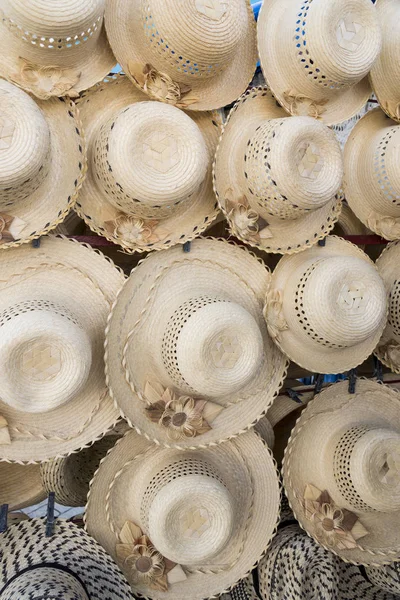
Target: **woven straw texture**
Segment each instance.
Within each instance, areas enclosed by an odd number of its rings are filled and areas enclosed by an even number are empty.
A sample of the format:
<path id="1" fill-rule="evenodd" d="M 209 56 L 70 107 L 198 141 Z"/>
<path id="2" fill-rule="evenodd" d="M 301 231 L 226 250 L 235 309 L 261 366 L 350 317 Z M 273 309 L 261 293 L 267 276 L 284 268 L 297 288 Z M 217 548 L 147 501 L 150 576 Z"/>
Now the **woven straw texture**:
<path id="1" fill-rule="evenodd" d="M 45 499 L 47 495 L 42 483 L 39 465 L 23 465 L 0 462 L 0 479 L 1 483 L 0 496 L 0 506 L 7 503 L 10 511 L 19 510 L 41 502 Z"/>
<path id="2" fill-rule="evenodd" d="M 254 588 L 252 575 L 250 575 L 242 580 L 228 593 L 224 594 L 219 597 L 219 600 L 260 600 Z"/>
<path id="3" fill-rule="evenodd" d="M 399 242 L 393 242 L 387 246 L 379 258 L 376 263 L 379 273 L 383 279 L 388 297 L 389 308 L 387 324 L 375 353 L 379 359 L 395 373 L 400 373 L 400 247 Z"/>
<path id="4" fill-rule="evenodd" d="M 388 592 L 396 595 L 397 599 L 400 595 L 400 563 L 397 562 L 392 564 L 377 568 L 371 567 L 366 568 L 366 574 L 371 583 Z"/>

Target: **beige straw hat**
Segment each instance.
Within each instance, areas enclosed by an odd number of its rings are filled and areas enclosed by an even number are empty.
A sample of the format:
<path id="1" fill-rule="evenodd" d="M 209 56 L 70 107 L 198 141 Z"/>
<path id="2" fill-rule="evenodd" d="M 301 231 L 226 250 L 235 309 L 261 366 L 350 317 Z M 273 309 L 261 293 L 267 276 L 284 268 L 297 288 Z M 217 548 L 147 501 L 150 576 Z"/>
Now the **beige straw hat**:
<path id="1" fill-rule="evenodd" d="M 106 333 L 106 376 L 111 394 L 127 422 L 148 439 L 170 447 L 193 448 L 214 445 L 247 430 L 263 416 L 280 390 L 286 373 L 287 362 L 268 335 L 261 307 L 271 279 L 269 269 L 246 250 L 222 240 L 200 239 L 192 242 L 191 251 L 187 253 L 177 246 L 161 253 L 151 254 L 134 269 L 119 294 L 110 315 Z"/>
<path id="2" fill-rule="evenodd" d="M 350 118 L 361 109 L 368 99 L 370 88 L 367 76 L 381 49 L 381 33 L 375 7 L 367 0 L 300 0 L 270 0 L 263 3 L 258 20 L 258 47 L 263 73 L 275 96 L 286 110 L 295 115 L 307 115 L 321 119 L 328 125 L 339 123 Z"/>
<path id="3" fill-rule="evenodd" d="M 79 92 L 96 83 L 109 73 L 116 62 L 108 43 L 103 23 L 105 0 L 58 0 L 54 2 L 39 0 L 0 0 L 0 76 L 11 80 L 24 89 L 44 100 L 56 96 L 64 96 L 77 97 Z"/>
<path id="4" fill-rule="evenodd" d="M 257 60 L 256 26 L 250 0 L 168 0 L 106 0 L 105 20 L 108 37 L 114 53 L 123 69 L 130 79 L 151 98 L 192 110 L 211 110 L 228 105 L 244 92 L 255 72 Z"/>
<path id="5" fill-rule="evenodd" d="M 371 234 L 371 231 L 358 219 L 350 208 L 346 201 L 342 202 L 342 209 L 337 222 L 335 225 L 333 232 L 339 236 L 360 235 L 366 235 Z"/>
<path id="6" fill-rule="evenodd" d="M 83 137 L 81 131 L 81 124 L 74 105 L 71 101 L 56 98 L 46 101 L 34 100 L 25 92 L 8 82 L 0 79 L 0 249 L 18 245 L 41 236 L 61 223 L 74 204 L 83 180 L 86 167 L 86 161 Z"/>
<path id="7" fill-rule="evenodd" d="M 341 373 L 359 365 L 372 353 L 378 342 L 386 325 L 387 303 L 384 285 L 373 263 L 364 252 L 352 244 L 335 236 L 327 236 L 325 246 L 315 246 L 295 255 L 282 257 L 273 274 L 264 311 L 270 335 L 279 347 L 291 360 L 311 372 L 324 373 Z"/>
<path id="8" fill-rule="evenodd" d="M 320 393 L 304 410 L 293 431 L 285 453 L 283 472 L 285 490 L 296 518 L 302 527 L 323 546 L 349 562 L 376 566 L 400 559 L 400 399 L 399 392 L 379 383 L 362 379 L 356 381 L 355 394 L 350 393 L 348 381 L 337 383 Z"/>
<path id="9" fill-rule="evenodd" d="M 399 242 L 394 242 L 387 246 L 377 261 L 376 265 L 385 285 L 386 291 L 388 296 L 389 308 L 387 325 L 380 340 L 375 352 L 380 361 L 396 373 L 400 373 L 400 247 Z"/>
<path id="10" fill-rule="evenodd" d="M 46 498 L 47 494 L 43 486 L 40 474 L 40 465 L 22 465 L 14 463 L 0 462 L 0 505 L 8 504 L 10 511 L 19 510 L 41 502 Z"/>
<path id="11" fill-rule="evenodd" d="M 134 593 L 158 600 L 200 600 L 225 592 L 251 570 L 267 548 L 275 532 L 279 517 L 280 499 L 278 474 L 270 451 L 258 435 L 251 431 L 220 445 L 218 449 L 202 448 L 195 451 L 186 451 L 158 447 L 133 431 L 119 441 L 102 462 L 91 484 L 86 511 L 86 529 L 118 563 L 131 585 Z"/>
<path id="12" fill-rule="evenodd" d="M 345 195 L 351 209 L 362 222 L 371 230 L 388 240 L 400 239 L 400 175 L 399 171 L 400 149 L 400 125 L 387 117 L 378 107 L 366 114 L 356 125 L 346 144 L 344 154 L 344 187 Z"/>
<path id="13" fill-rule="evenodd" d="M 82 448 L 104 435 L 118 421 L 118 414 L 106 390 L 104 374 L 103 350 L 106 321 L 111 305 L 124 280 L 123 274 L 101 254 L 71 240 L 51 236 L 42 239 L 39 248 L 22 246 L 9 252 L 0 253 L 0 360 L 1 382 L 0 417 L 0 460 L 33 463 L 69 454 Z"/>
<path id="14" fill-rule="evenodd" d="M 218 208 L 212 187 L 212 161 L 220 132 L 220 118 L 216 112 L 193 113 L 189 116 L 175 107 L 150 100 L 123 76 L 115 76 L 87 91 L 78 102 L 87 140 L 89 167 L 87 177 L 77 203 L 77 211 L 93 231 L 120 245 L 129 252 L 164 248 L 193 239 L 207 228 L 217 216 Z"/>
<path id="15" fill-rule="evenodd" d="M 337 220 L 341 210 L 340 191 L 343 174 L 342 154 L 334 133 L 323 124 L 309 117 L 289 117 L 266 88 L 252 88 L 241 97 L 231 111 L 223 131 L 217 151 L 214 166 L 214 189 L 221 207 L 228 220 L 232 234 L 248 244 L 269 252 L 290 254 L 311 246 L 328 234 Z"/>

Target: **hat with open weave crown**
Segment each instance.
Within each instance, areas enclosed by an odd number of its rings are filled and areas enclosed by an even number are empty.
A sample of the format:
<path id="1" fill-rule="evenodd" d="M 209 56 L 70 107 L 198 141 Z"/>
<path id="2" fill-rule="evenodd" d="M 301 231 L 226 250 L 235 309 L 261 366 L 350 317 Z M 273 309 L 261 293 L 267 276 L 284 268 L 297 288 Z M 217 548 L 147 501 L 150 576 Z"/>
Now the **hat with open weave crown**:
<path id="1" fill-rule="evenodd" d="M 115 76 L 84 93 L 78 104 L 85 131 L 88 150 L 88 173 L 77 203 L 77 212 L 95 232 L 120 245 L 128 252 L 165 248 L 178 243 L 182 244 L 200 234 L 211 224 L 218 214 L 218 207 L 212 188 L 212 161 L 220 132 L 220 117 L 216 112 L 186 113 L 173 106 L 150 100 L 124 76 Z"/>
<path id="2" fill-rule="evenodd" d="M 384 112 L 378 108 L 366 114 L 355 126 L 346 143 L 344 153 L 344 167 L 345 171 L 343 185 L 347 202 L 354 213 L 370 230 L 388 240 L 400 239 L 400 178 L 398 166 L 400 159 L 400 125 L 386 116 Z"/>
<path id="3" fill-rule="evenodd" d="M 274 534 L 279 516 L 280 499 L 278 475 L 270 450 L 256 433 L 249 431 L 215 448 L 200 448 L 194 451 L 167 448 L 153 444 L 132 430 L 123 437 L 103 460 L 91 484 L 85 516 L 86 529 L 118 563 L 131 585 L 134 593 L 156 600 L 199 600 L 217 595 L 227 590 L 248 573 L 266 550 Z"/>
<path id="4" fill-rule="evenodd" d="M 348 562 L 372 566 L 378 566 L 400 560 L 400 409 L 400 397 L 398 391 L 377 382 L 361 379 L 356 381 L 354 394 L 347 381 L 336 383 L 316 396 L 303 411 L 293 431 L 285 452 L 283 467 L 284 486 L 293 512 L 300 524 L 316 541 Z"/>
<path id="5" fill-rule="evenodd" d="M 381 47 L 381 31 L 376 9 L 369 0 L 272 0 L 263 3 L 258 19 L 258 46 L 262 69 L 267 83 L 282 106 L 293 115 L 307 115 L 322 120 L 328 125 L 337 124 L 350 118 L 360 110 L 366 102 L 371 91 L 367 76 L 379 54 Z"/>
<path id="6" fill-rule="evenodd" d="M 212 110 L 228 105 L 244 92 L 255 72 L 257 60 L 256 26 L 250 0 L 106 0 L 105 20 L 108 38 L 114 53 L 127 76 L 151 98 L 189 110 Z"/>
<path id="7" fill-rule="evenodd" d="M 190 252 L 184 252 L 180 246 L 151 254 L 135 268 L 119 294 L 110 315 L 106 333 L 106 375 L 110 392 L 125 419 L 140 433 L 159 444 L 191 448 L 219 443 L 252 427 L 265 413 L 278 393 L 286 373 L 287 361 L 269 337 L 262 311 L 262 304 L 271 279 L 269 269 L 246 250 L 222 240 L 199 239 L 192 242 Z"/>
<path id="8" fill-rule="evenodd" d="M 46 100 L 55 96 L 76 98 L 79 92 L 103 79 L 116 63 L 106 37 L 104 26 L 104 16 L 105 0 L 59 0 L 51 2 L 44 0 L 0 0 L 0 53 L 2 57 L 0 68 L 0 76 L 10 80 L 39 98 Z"/>
<path id="9" fill-rule="evenodd" d="M 72 240 L 51 236 L 42 239 L 39 248 L 24 246 L 0 254 L 0 357 L 1 381 L 0 416 L 0 460 L 33 463 L 68 454 L 94 442 L 114 426 L 118 419 L 118 414 L 106 389 L 103 357 L 104 331 L 109 310 L 124 279 L 123 273 L 102 255 Z"/>
<path id="10" fill-rule="evenodd" d="M 315 246 L 300 253 L 282 258 L 273 272 L 264 310 L 269 333 L 277 345 L 291 360 L 309 371 L 319 373 L 341 373 L 359 365 L 372 353 L 378 342 L 386 325 L 387 313 L 387 302 L 384 284 L 374 264 L 364 252 L 349 242 L 335 236 L 327 236 L 325 246 Z"/>
<path id="11" fill-rule="evenodd" d="M 86 167 L 84 143 L 80 121 L 72 101 L 56 98 L 46 101 L 32 99 L 27 93 L 7 81 L 0 79 L 0 249 L 18 245 L 39 237 L 57 226 L 66 216 L 75 203 L 78 192 L 82 184 Z"/>
<path id="12" fill-rule="evenodd" d="M 0 490 L 0 506 L 6 504 L 8 505 L 10 511 L 15 511 L 40 503 L 46 498 L 47 494 L 42 483 L 40 472 L 40 466 L 36 464 L 30 465 L 22 465 L 15 463 L 0 462 L 0 479 L 1 483 Z"/>
<path id="13" fill-rule="evenodd" d="M 280 107 L 268 89 L 261 87 L 251 89 L 243 95 L 232 109 L 225 124 L 216 154 L 214 166 L 214 189 L 221 208 L 228 220 L 232 234 L 248 244 L 269 252 L 291 254 L 313 245 L 328 234 L 337 220 L 341 209 L 340 189 L 343 176 L 343 162 L 340 147 L 334 133 L 326 126 L 309 117 L 291 117 Z"/>

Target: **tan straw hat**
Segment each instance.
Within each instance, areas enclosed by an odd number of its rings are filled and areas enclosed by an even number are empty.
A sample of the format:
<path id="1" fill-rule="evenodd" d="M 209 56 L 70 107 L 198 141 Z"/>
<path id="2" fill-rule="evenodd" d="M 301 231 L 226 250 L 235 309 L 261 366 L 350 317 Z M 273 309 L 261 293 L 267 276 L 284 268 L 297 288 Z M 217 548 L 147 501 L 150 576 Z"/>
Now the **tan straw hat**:
<path id="1" fill-rule="evenodd" d="M 105 0 L 58 0 L 54 2 L 39 0 L 0 0 L 0 76 L 11 80 L 18 85 L 41 99 L 47 99 L 54 96 L 64 96 L 77 97 L 79 92 L 103 79 L 116 63 L 106 37 L 103 21 Z"/>
<path id="2" fill-rule="evenodd" d="M 343 164 L 341 150 L 334 133 L 326 126 L 309 117 L 289 117 L 266 88 L 259 87 L 250 90 L 241 97 L 233 108 L 224 127 L 216 155 L 214 166 L 214 189 L 221 207 L 228 220 L 232 234 L 244 242 L 268 252 L 293 253 L 312 245 L 327 235 L 337 221 L 341 208 L 339 192 L 343 175 Z"/>
<path id="3" fill-rule="evenodd" d="M 125 419 L 140 433 L 159 444 L 182 448 L 213 445 L 241 433 L 253 425 L 264 415 L 281 388 L 288 363 L 268 335 L 261 307 L 271 279 L 269 269 L 246 250 L 222 240 L 200 239 L 192 242 L 191 251 L 187 253 L 177 246 L 161 253 L 151 254 L 134 269 L 120 292 L 112 310 L 106 332 L 106 374 L 110 392 Z"/>
<path id="4" fill-rule="evenodd" d="M 86 160 L 81 126 L 74 104 L 70 101 L 56 98 L 46 101 L 34 100 L 25 92 L 8 82 L 0 79 L 0 249 L 18 245 L 41 236 L 61 223 L 74 204 L 86 170 Z"/>
<path id="5" fill-rule="evenodd" d="M 161 448 L 132 431 L 119 441 L 102 462 L 91 484 L 86 511 L 86 529 L 118 563 L 131 585 L 134 593 L 158 600 L 199 600 L 223 593 L 251 570 L 267 548 L 274 534 L 279 517 L 280 499 L 278 474 L 270 451 L 258 435 L 251 431 L 220 445 L 218 449 L 202 448 L 195 451 Z"/>
<path id="6" fill-rule="evenodd" d="M 0 479 L 1 483 L 0 490 L 0 506 L 6 504 L 9 506 L 9 510 L 13 511 L 28 507 L 41 502 L 46 498 L 47 494 L 43 486 L 40 474 L 40 465 L 22 465 L 14 463 L 0 462 Z"/>
<path id="7" fill-rule="evenodd" d="M 115 76 L 87 91 L 78 104 L 86 135 L 89 167 L 87 177 L 77 203 L 77 211 L 92 230 L 119 244 L 129 252 L 164 248 L 191 240 L 206 229 L 218 215 L 218 209 L 212 186 L 212 161 L 220 132 L 220 118 L 216 112 L 193 113 L 189 116 L 175 107 L 150 100 L 123 76 Z"/>
<path id="8" fill-rule="evenodd" d="M 0 460 L 33 463 L 68 454 L 94 442 L 114 426 L 119 417 L 105 387 L 103 353 L 104 331 L 109 310 L 124 279 L 123 274 L 102 255 L 73 241 L 52 236 L 41 240 L 40 248 L 23 246 L 0 254 L 0 364 L 1 374 L 0 425 Z"/>
<path id="9" fill-rule="evenodd" d="M 339 236 L 360 235 L 366 235 L 371 234 L 371 231 L 358 219 L 350 208 L 348 204 L 344 201 L 342 205 L 342 209 L 338 220 L 334 228 L 333 232 Z"/>
<path id="10" fill-rule="evenodd" d="M 387 117 L 378 107 L 366 114 L 357 124 L 353 130 L 346 144 L 344 154 L 344 187 L 345 195 L 351 209 L 362 222 L 370 229 L 379 235 L 389 240 L 400 239 L 400 174 L 399 170 L 400 152 L 400 125 Z"/>
<path id="11" fill-rule="evenodd" d="M 376 263 L 379 273 L 383 279 L 388 297 L 389 307 L 387 326 L 384 331 L 375 353 L 381 361 L 395 373 L 400 373 L 400 247 L 399 242 L 394 242 L 388 245 L 379 258 Z"/>
<path id="12" fill-rule="evenodd" d="M 257 61 L 256 26 L 250 0 L 159 0 L 106 0 L 105 20 L 108 37 L 113 50 L 124 71 L 135 84 L 148 94 L 150 98 L 192 110 L 211 110 L 230 104 L 244 91 L 254 75 Z"/>
<path id="13" fill-rule="evenodd" d="M 384 285 L 373 263 L 364 252 L 352 244 L 334 236 L 327 236 L 325 246 L 315 246 L 295 255 L 282 257 L 273 274 L 264 311 L 270 335 L 279 347 L 291 360 L 311 372 L 324 373 L 341 373 L 359 365 L 371 354 L 379 340 L 386 324 L 387 304 Z"/>
<path id="14" fill-rule="evenodd" d="M 337 383 L 320 393 L 304 410 L 293 431 L 285 453 L 283 472 L 285 490 L 294 513 L 301 526 L 324 547 L 331 550 L 345 560 L 357 564 L 378 565 L 400 560 L 400 399 L 399 392 L 379 383 L 361 379 L 356 382 L 355 393 L 350 393 L 348 381 Z"/>
<path id="15" fill-rule="evenodd" d="M 258 47 L 263 73 L 275 96 L 285 109 L 295 115 L 307 115 L 322 119 L 328 125 L 342 122 L 350 118 L 361 109 L 366 102 L 370 93 L 370 86 L 366 77 L 378 55 L 381 47 L 381 33 L 375 7 L 367 0 L 300 0 L 270 0 L 263 3 L 258 20 Z"/>

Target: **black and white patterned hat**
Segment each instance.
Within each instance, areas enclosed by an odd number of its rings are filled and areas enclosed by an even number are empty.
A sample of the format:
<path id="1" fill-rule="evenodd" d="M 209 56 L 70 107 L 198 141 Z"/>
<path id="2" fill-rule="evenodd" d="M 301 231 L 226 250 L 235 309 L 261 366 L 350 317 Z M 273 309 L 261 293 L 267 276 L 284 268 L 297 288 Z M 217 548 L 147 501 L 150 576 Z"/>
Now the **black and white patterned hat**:
<path id="1" fill-rule="evenodd" d="M 72 523 L 59 520 L 55 523 L 52 537 L 46 537 L 46 522 L 42 519 L 35 519 L 10 526 L 6 532 L 0 535 L 0 600 L 134 600 L 129 585 L 115 563 L 100 546 L 89 535 Z"/>

